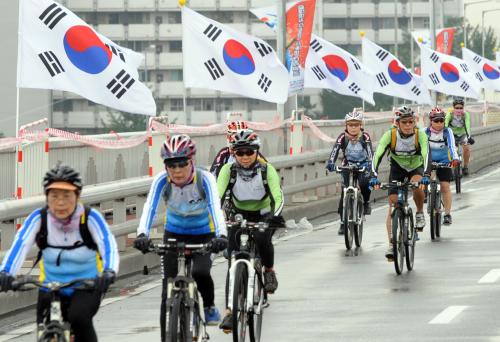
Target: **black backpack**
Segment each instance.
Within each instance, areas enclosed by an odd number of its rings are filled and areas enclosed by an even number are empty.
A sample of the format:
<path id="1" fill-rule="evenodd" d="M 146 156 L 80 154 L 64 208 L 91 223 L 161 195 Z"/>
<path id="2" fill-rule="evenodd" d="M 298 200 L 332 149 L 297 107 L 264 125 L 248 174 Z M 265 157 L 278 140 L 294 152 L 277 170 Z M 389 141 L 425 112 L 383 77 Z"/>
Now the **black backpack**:
<path id="1" fill-rule="evenodd" d="M 230 178 L 229 183 L 224 196 L 223 201 L 229 200 L 232 194 L 232 190 L 236 182 L 237 178 L 237 173 L 236 166 L 234 163 L 231 165 L 230 174 Z M 261 175 L 266 195 L 264 198 L 272 195 L 269 186 L 267 178 L 267 163 L 265 162 L 261 162 Z"/>

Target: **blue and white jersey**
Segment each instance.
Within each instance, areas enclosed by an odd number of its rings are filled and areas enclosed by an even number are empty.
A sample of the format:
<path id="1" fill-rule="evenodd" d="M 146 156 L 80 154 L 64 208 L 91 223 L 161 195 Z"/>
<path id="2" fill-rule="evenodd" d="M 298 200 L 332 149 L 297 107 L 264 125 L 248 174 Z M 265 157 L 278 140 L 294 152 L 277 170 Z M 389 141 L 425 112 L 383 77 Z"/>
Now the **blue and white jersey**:
<path id="1" fill-rule="evenodd" d="M 199 193 L 196 177 L 198 173 L 190 184 L 180 187 L 171 182 L 171 191 L 166 206 L 165 230 L 172 233 L 190 235 L 215 234 L 216 236 L 227 235 L 225 222 L 222 211 L 216 183 L 214 176 L 210 172 L 201 170 L 203 188 L 205 196 Z M 154 179 L 144 207 L 137 233 L 138 235 L 142 233 L 148 236 L 156 215 L 158 206 L 163 197 L 163 193 L 168 182 L 170 182 L 166 171 L 161 171 Z"/>
<path id="2" fill-rule="evenodd" d="M 430 150 L 431 150 L 431 157 L 433 162 L 444 164 L 450 163 L 453 160 L 458 160 L 459 158 L 456 150 L 454 136 L 452 130 L 449 128 L 445 128 L 437 133 L 431 131 L 428 126 L 425 130 L 428 137 Z"/>
<path id="3" fill-rule="evenodd" d="M 63 223 L 51 215 L 49 210 L 47 214 L 47 245 L 57 247 L 48 247 L 42 250 L 42 257 L 39 263 L 41 283 L 51 281 L 66 282 L 81 278 L 94 278 L 105 269 L 110 269 L 117 273 L 119 268 L 119 256 L 116 241 L 103 217 L 98 211 L 91 209 L 89 213 L 87 225 L 90 233 L 98 248 L 97 252 L 83 245 L 73 249 L 63 249 L 58 247 L 73 246 L 78 242 L 83 241 L 80 231 L 80 224 L 81 216 L 85 214 L 83 204 L 78 204 L 77 208 L 71 218 Z M 34 244 L 41 225 L 41 209 L 37 209 L 30 214 L 16 235 L 12 246 L 3 260 L 0 271 L 5 271 L 12 275 L 16 275 L 21 267 L 30 249 Z"/>

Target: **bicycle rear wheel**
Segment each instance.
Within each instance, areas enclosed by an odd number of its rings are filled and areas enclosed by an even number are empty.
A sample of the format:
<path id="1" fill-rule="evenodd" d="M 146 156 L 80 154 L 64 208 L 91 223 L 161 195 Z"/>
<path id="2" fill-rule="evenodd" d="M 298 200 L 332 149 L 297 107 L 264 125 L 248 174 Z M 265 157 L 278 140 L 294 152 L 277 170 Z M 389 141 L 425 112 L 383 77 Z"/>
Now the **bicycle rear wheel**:
<path id="1" fill-rule="evenodd" d="M 436 233 L 436 213 L 437 215 L 436 208 L 436 196 L 435 185 L 433 184 L 430 195 L 430 201 L 428 204 L 429 208 L 430 224 L 430 229 L 431 239 L 435 241 Z"/>
<path id="2" fill-rule="evenodd" d="M 405 229 L 407 238 L 405 242 L 405 247 L 406 265 L 408 270 L 411 271 L 414 266 L 414 261 L 416 242 L 416 230 L 414 224 L 412 211 L 413 210 L 409 209 L 408 214 L 405 218 L 405 223 L 406 227 Z"/>
<path id="3" fill-rule="evenodd" d="M 346 249 L 350 250 L 352 247 L 354 236 L 355 224 L 353 216 L 354 197 L 351 192 L 346 194 L 343 216 L 344 228 L 344 237 Z"/>
<path id="4" fill-rule="evenodd" d="M 167 342 L 192 342 L 193 338 L 192 333 L 190 330 L 190 318 L 191 316 L 188 308 L 185 304 L 184 298 L 181 293 L 177 293 L 170 308 L 169 313 L 169 323 L 167 328 L 166 339 Z"/>
<path id="5" fill-rule="evenodd" d="M 247 305 L 247 290 L 248 274 L 246 265 L 239 263 L 236 267 L 234 282 L 232 316 L 232 324 L 233 342 L 244 342 L 247 334 L 247 327 L 248 315 L 246 307 Z"/>
<path id="6" fill-rule="evenodd" d="M 462 169 L 461 164 L 455 168 L 454 171 L 455 184 L 456 188 L 456 194 L 461 193 L 461 187 Z"/>
<path id="7" fill-rule="evenodd" d="M 357 218 L 356 220 L 357 222 L 355 226 L 354 233 L 354 238 L 356 247 L 360 247 L 362 242 L 363 234 L 363 217 L 364 211 L 363 200 L 361 196 L 359 196 L 357 202 Z"/>
<path id="8" fill-rule="evenodd" d="M 392 236 L 393 254 L 395 270 L 398 275 L 402 273 L 404 266 L 405 250 L 404 246 L 403 233 L 403 218 L 404 214 L 400 208 L 396 208 L 392 220 Z"/>
<path id="9" fill-rule="evenodd" d="M 254 302 L 253 304 L 254 310 L 249 314 L 248 318 L 249 334 L 251 342 L 260 342 L 261 334 L 262 330 L 262 326 L 264 311 L 264 295 L 262 276 L 262 269 L 256 269 L 256 274 L 254 280 Z"/>

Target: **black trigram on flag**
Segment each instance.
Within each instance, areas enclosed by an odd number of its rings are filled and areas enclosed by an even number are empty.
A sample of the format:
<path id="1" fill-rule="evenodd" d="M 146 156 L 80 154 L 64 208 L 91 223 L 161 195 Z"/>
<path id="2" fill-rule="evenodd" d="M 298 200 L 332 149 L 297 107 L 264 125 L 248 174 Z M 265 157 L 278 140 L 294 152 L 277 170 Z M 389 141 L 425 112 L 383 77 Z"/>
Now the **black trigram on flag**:
<path id="1" fill-rule="evenodd" d="M 315 66 L 310 69 L 315 73 L 315 74 L 320 81 L 327 78 L 326 77 L 325 74 L 324 74 L 318 65 Z"/>
<path id="2" fill-rule="evenodd" d="M 461 63 L 460 66 L 464 72 L 469 72 L 469 68 L 468 68 L 467 64 L 463 63 Z"/>
<path id="3" fill-rule="evenodd" d="M 107 84 L 107 88 L 119 99 L 122 97 L 135 82 L 135 80 L 127 73 L 123 69 Z"/>
<path id="4" fill-rule="evenodd" d="M 386 59 L 389 53 L 390 52 L 388 52 L 384 50 L 380 49 L 376 54 L 377 57 L 382 61 Z"/>
<path id="5" fill-rule="evenodd" d="M 355 59 L 351 57 L 351 62 L 352 60 L 353 66 L 354 66 L 356 70 L 360 70 L 361 68 L 360 66 Z"/>
<path id="6" fill-rule="evenodd" d="M 259 87 L 266 93 L 268 90 L 268 89 L 272 83 L 272 82 L 268 77 L 263 74 L 261 74 L 261 76 L 258 82 Z"/>
<path id="7" fill-rule="evenodd" d="M 460 88 L 466 92 L 467 92 L 470 87 L 467 83 L 468 82 L 463 81 L 461 85 L 460 84 Z"/>
<path id="8" fill-rule="evenodd" d="M 418 96 L 422 93 L 421 92 L 417 86 L 412 86 L 414 87 L 410 90 L 416 95 Z"/>
<path id="9" fill-rule="evenodd" d="M 55 3 L 53 3 L 45 9 L 43 13 L 39 16 L 39 19 L 47 26 L 52 30 L 60 21 L 63 18 L 67 15 L 59 5 Z"/>
<path id="10" fill-rule="evenodd" d="M 49 72 L 51 76 L 52 77 L 53 77 L 65 71 L 60 62 L 52 51 L 48 51 L 38 54 L 39 57 Z"/>
<path id="11" fill-rule="evenodd" d="M 436 73 L 433 73 L 429 75 L 429 77 L 433 83 L 435 85 L 436 85 L 441 82 L 440 81 Z"/>
<path id="12" fill-rule="evenodd" d="M 273 52 L 272 48 L 266 44 L 260 42 L 254 41 L 254 44 L 257 49 L 262 57 L 263 57 Z"/>
<path id="13" fill-rule="evenodd" d="M 312 48 L 316 53 L 320 51 L 322 48 L 321 42 L 320 44 L 315 38 L 310 44 L 310 48 Z"/>
<path id="14" fill-rule="evenodd" d="M 384 73 L 380 73 L 376 75 L 376 77 L 381 87 L 387 86 L 389 83 Z"/>
<path id="15" fill-rule="evenodd" d="M 479 73 L 481 72 L 477 72 L 475 75 L 477 79 L 481 82 L 484 80 L 481 74 Z"/>
<path id="16" fill-rule="evenodd" d="M 125 57 L 122 51 L 118 48 L 114 46 L 109 44 L 105 44 L 105 45 L 113 54 L 117 56 L 124 62 L 126 62 L 125 59 Z"/>
<path id="17" fill-rule="evenodd" d="M 224 74 L 222 70 L 214 58 L 210 59 L 203 63 L 207 69 L 214 80 L 216 80 L 224 76 Z"/>
<path id="18" fill-rule="evenodd" d="M 482 60 L 482 58 L 480 56 L 476 55 L 475 56 L 473 59 L 473 61 L 477 63 L 478 65 Z"/>
<path id="19" fill-rule="evenodd" d="M 435 63 L 437 63 L 439 59 L 439 56 L 435 53 L 433 52 L 430 57 L 431 60 Z"/>
<path id="20" fill-rule="evenodd" d="M 210 39 L 213 41 L 215 41 L 219 36 L 222 32 L 222 30 L 212 24 L 209 24 L 209 25 L 205 30 L 203 33 Z"/>
<path id="21" fill-rule="evenodd" d="M 358 93 L 361 89 L 357 84 L 353 82 L 353 83 L 350 84 L 348 88 L 355 94 L 359 94 Z"/>

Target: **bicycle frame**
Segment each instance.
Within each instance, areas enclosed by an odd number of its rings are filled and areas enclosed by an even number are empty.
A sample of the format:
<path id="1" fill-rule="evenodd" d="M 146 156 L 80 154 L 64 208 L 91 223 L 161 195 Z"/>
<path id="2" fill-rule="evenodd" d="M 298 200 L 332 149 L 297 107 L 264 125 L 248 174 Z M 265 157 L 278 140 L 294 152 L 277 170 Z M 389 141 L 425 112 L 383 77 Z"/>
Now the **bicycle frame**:
<path id="1" fill-rule="evenodd" d="M 347 204 L 347 194 L 353 193 L 355 200 L 357 200 L 359 195 L 360 191 L 358 184 L 358 179 L 359 175 L 365 171 L 365 168 L 357 168 L 357 166 L 351 166 L 347 167 L 340 167 L 336 169 L 340 173 L 343 171 L 348 171 L 348 186 L 344 187 L 343 192 L 343 208 L 345 208 Z M 356 203 L 352 208 L 353 212 L 353 219 L 356 221 L 349 221 L 349 218 L 347 218 L 348 222 L 344 222 L 344 224 L 353 222 L 351 223 L 359 224 L 362 222 L 358 221 L 358 207 Z M 360 220 L 364 219 L 361 216 L 359 219 Z"/>

